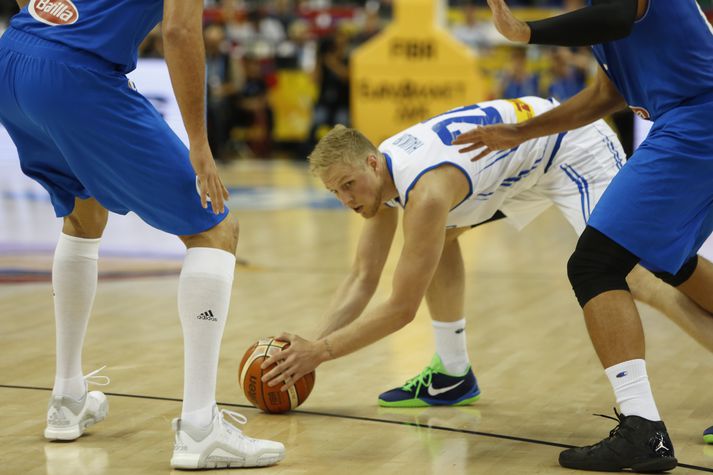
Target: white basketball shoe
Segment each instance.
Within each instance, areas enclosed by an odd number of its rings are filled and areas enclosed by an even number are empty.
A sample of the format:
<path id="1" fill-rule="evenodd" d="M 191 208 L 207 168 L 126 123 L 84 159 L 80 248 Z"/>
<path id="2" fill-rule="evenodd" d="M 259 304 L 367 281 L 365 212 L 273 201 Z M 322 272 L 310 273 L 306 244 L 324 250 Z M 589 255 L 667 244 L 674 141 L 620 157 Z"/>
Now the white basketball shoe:
<path id="1" fill-rule="evenodd" d="M 44 438 L 51 440 L 63 440 L 68 441 L 77 439 L 85 432 L 86 428 L 103 420 L 108 413 L 108 401 L 104 393 L 97 391 L 86 392 L 80 400 L 65 396 L 51 396 L 49 401 L 47 415 L 47 425 L 44 432 Z M 110 382 L 108 377 L 96 375 L 103 367 L 84 376 L 85 384 L 89 383 L 101 385 L 106 385 Z"/>
<path id="2" fill-rule="evenodd" d="M 247 423 L 247 418 L 238 413 L 214 407 L 212 423 L 206 427 L 199 427 L 179 419 L 173 419 L 172 426 L 175 432 L 175 444 L 171 464 L 173 468 L 189 470 L 194 469 L 255 467 L 273 465 L 284 459 L 285 449 L 282 443 L 248 437 L 224 418 L 228 416 L 238 423 L 243 424 Z"/>

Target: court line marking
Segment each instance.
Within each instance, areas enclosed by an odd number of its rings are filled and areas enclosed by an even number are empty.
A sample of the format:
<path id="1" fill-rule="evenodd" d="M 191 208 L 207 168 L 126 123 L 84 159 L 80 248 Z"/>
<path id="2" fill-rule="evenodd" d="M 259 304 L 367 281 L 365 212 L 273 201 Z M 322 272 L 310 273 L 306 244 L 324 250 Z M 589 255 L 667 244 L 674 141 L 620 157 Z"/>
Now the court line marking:
<path id="1" fill-rule="evenodd" d="M 485 437 L 563 448 L 571 448 L 576 447 L 571 445 L 536 439 L 501 434 L 440 426 L 419 424 L 414 422 L 401 421 L 360 416 L 345 415 L 303 410 L 292 410 L 291 413 L 323 416 L 327 417 L 362 421 L 414 427 L 421 427 L 439 431 L 460 433 Z M 104 392 L 108 396 L 176 402 L 181 403 L 182 399 L 176 398 L 108 392 Z M 43 387 L 0 384 L 0 388 L 51 391 L 51 388 Z M 678 463 L 677 467 L 685 468 L 704 472 L 713 473 L 713 468 L 705 467 L 682 463 Z M 251 405 L 221 402 L 217 402 L 218 405 L 247 409 L 260 410 Z"/>

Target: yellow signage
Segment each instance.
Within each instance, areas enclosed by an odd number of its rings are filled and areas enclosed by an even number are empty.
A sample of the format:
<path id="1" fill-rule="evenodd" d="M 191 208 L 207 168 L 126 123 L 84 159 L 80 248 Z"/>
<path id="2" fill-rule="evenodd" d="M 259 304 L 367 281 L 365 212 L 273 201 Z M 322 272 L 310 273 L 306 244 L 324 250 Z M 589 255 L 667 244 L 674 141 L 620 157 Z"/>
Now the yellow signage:
<path id="1" fill-rule="evenodd" d="M 394 0 L 394 21 L 379 35 L 355 51 L 351 58 L 351 102 L 352 124 L 376 144 L 407 127 L 451 108 L 484 100 L 486 96 L 485 85 L 478 71 L 475 54 L 444 30 L 437 19 L 443 6 L 443 0 Z"/>

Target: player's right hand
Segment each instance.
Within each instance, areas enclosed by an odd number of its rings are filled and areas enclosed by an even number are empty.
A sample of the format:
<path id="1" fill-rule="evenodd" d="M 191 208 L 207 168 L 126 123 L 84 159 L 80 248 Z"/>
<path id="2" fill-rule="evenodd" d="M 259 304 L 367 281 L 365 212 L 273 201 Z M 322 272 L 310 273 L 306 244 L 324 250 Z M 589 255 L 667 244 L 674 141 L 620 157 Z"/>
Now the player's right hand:
<path id="1" fill-rule="evenodd" d="M 476 161 L 495 151 L 513 148 L 525 141 L 516 125 L 512 124 L 497 124 L 495 125 L 477 127 L 461 134 L 451 143 L 454 145 L 462 145 L 467 144 L 468 146 L 459 150 L 460 153 L 466 153 L 482 149 L 471 161 Z"/>
<path id="2" fill-rule="evenodd" d="M 224 212 L 224 203 L 228 198 L 229 194 L 220 177 L 213 157 L 209 147 L 207 145 L 200 147 L 191 147 L 190 152 L 190 160 L 197 176 L 202 208 L 206 209 L 209 200 L 211 204 L 212 210 L 215 214 L 220 214 Z"/>
<path id="3" fill-rule="evenodd" d="M 504 0 L 486 0 L 493 14 L 493 23 L 498 31 L 509 40 L 517 42 L 529 43 L 531 31 L 529 25 L 523 21 L 519 20 L 514 16 Z"/>

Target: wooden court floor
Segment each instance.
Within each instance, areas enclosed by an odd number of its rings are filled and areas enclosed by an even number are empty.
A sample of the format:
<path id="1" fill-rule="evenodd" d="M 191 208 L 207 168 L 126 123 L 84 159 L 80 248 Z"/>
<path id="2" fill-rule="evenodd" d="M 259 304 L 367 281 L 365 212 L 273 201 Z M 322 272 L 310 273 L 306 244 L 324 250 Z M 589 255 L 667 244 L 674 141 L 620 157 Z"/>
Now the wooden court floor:
<path id="1" fill-rule="evenodd" d="M 469 408 L 385 409 L 376 406 L 377 395 L 419 373 L 434 353 L 431 329 L 425 304 L 412 324 L 378 344 L 318 368 L 315 391 L 300 409 L 287 415 L 266 415 L 249 406 L 237 383 L 237 367 L 243 352 L 256 338 L 288 331 L 312 338 L 319 330 L 329 299 L 349 269 L 363 218 L 335 207 L 300 166 L 290 163 L 243 163 L 225 169 L 225 176 L 234 189 L 232 205 L 241 220 L 240 260 L 221 355 L 217 399 L 227 408 L 248 416 L 247 434 L 285 442 L 288 457 L 277 467 L 254 470 L 262 474 L 566 474 L 556 463 L 561 447 L 595 442 L 607 434 L 613 424 L 591 413 L 611 414 L 614 403 L 609 385 L 590 345 L 580 313 L 565 276 L 565 262 L 576 240 L 573 232 L 557 212 L 551 209 L 520 233 L 499 221 L 461 236 L 467 274 L 467 332 L 471 359 L 482 390 L 482 398 Z M 179 414 L 182 391 L 182 341 L 175 300 L 179 258 L 117 251 L 100 261 L 101 278 L 84 350 L 84 372 L 106 365 L 110 411 L 108 419 L 89 430 L 88 435 L 73 443 L 48 443 L 41 437 L 54 367 L 54 328 L 49 271 L 56 230 L 48 205 L 20 213 L 21 199 L 0 196 L 0 213 L 26 217 L 29 224 L 16 227 L 15 239 L 20 242 L 44 233 L 47 246 L 18 251 L 21 247 L 5 246 L 0 259 L 0 345 L 0 474 L 96 475 L 168 473 L 173 440 L 169 422 Z M 683 466 L 673 472 L 680 474 L 713 472 L 713 447 L 701 444 L 701 431 L 713 423 L 713 357 L 655 310 L 642 307 L 647 339 L 647 359 L 654 392 Z M 375 300 L 387 297 L 397 252 L 393 251 Z M 146 228 L 139 225 L 106 239 L 134 241 Z"/>

